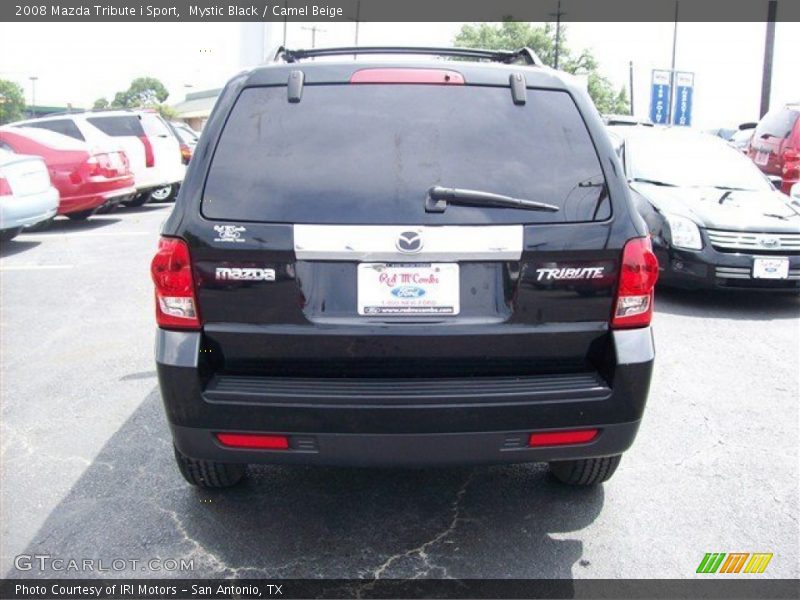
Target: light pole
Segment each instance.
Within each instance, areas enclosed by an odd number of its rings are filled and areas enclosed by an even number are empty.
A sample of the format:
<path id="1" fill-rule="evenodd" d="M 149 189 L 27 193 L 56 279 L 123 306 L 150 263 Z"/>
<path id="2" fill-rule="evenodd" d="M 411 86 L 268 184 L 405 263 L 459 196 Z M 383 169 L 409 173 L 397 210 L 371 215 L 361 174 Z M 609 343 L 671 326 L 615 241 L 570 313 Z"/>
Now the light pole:
<path id="1" fill-rule="evenodd" d="M 768 10 L 762 78 L 762 83 L 760 109 L 760 116 L 763 117 L 769 111 L 771 88 L 773 55 L 774 51 L 775 25 L 777 8 L 777 0 L 770 0 L 768 6 Z"/>
<path id="2" fill-rule="evenodd" d="M 32 83 L 32 101 L 31 105 L 33 118 L 36 118 L 36 81 L 38 80 L 38 76 L 30 76 L 29 79 Z"/>
<path id="3" fill-rule="evenodd" d="M 315 26 L 306 27 L 302 27 L 302 29 L 306 30 L 310 30 L 312 35 L 312 49 L 315 48 L 316 35 L 317 31 L 323 32 L 327 31 L 326 30 L 315 25 Z"/>
<path id="4" fill-rule="evenodd" d="M 558 0 L 557 7 L 557 12 L 549 14 L 556 17 L 556 34 L 554 48 L 554 61 L 553 68 L 558 70 L 559 65 L 561 30 L 561 17 L 567 14 L 561 10 L 561 0 Z"/>

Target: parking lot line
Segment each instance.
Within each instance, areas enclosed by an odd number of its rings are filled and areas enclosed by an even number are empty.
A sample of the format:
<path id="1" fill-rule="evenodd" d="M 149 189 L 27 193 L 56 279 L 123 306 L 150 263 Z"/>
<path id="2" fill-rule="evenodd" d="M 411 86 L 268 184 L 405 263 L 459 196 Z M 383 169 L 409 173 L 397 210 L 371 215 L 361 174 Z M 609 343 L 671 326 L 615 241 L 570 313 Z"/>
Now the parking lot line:
<path id="1" fill-rule="evenodd" d="M 75 265 L 71 264 L 64 264 L 60 265 L 4 265 L 0 266 L 0 272 L 5 271 L 15 271 L 38 270 L 61 269 L 67 269 L 74 268 Z"/>

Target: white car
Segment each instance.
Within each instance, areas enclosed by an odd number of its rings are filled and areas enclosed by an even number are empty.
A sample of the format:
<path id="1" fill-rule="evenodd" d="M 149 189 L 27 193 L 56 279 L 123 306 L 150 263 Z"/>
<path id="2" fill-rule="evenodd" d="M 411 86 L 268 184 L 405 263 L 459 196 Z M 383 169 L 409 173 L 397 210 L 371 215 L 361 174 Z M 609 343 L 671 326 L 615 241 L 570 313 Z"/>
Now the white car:
<path id="1" fill-rule="evenodd" d="M 150 199 L 150 194 L 155 192 L 159 200 L 166 201 L 174 198 L 185 172 L 178 140 L 157 112 L 150 110 L 123 110 L 117 110 L 62 114 L 14 123 L 14 126 L 37 127 L 51 130 L 93 144 L 110 137 L 115 140 L 128 156 L 135 179 L 136 197 L 126 204 L 134 206 L 142 205 Z"/>
<path id="2" fill-rule="evenodd" d="M 796 199 L 800 202 L 800 183 L 798 183 L 793 185 L 790 191 L 791 198 Z"/>
<path id="3" fill-rule="evenodd" d="M 43 159 L 35 156 L 16 154 L 0 147 L 0 241 L 7 241 L 15 237 L 24 227 L 34 225 L 55 217 L 59 204 L 59 191 L 52 186 L 48 170 Z"/>

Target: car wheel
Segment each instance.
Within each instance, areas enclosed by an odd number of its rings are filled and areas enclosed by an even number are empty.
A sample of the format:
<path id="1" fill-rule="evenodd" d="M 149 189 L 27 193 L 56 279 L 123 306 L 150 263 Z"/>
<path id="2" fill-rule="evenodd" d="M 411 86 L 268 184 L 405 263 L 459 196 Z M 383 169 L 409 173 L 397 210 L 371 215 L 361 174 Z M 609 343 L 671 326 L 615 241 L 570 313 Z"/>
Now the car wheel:
<path id="1" fill-rule="evenodd" d="M 95 214 L 108 214 L 112 212 L 117 208 L 117 204 L 107 204 L 100 207 L 100 208 L 96 210 Z"/>
<path id="2" fill-rule="evenodd" d="M 213 461 L 193 459 L 185 455 L 174 446 L 175 459 L 182 475 L 189 484 L 205 488 L 227 488 L 235 485 L 246 475 L 246 465 L 224 463 Z"/>
<path id="3" fill-rule="evenodd" d="M 133 207 L 139 207 L 144 205 L 150 198 L 150 194 L 146 192 L 135 195 L 131 200 L 126 201 L 122 203 L 124 206 Z"/>
<path id="4" fill-rule="evenodd" d="M 71 220 L 83 221 L 87 219 L 95 213 L 95 209 L 88 210 L 80 211 L 65 215 Z"/>
<path id="5" fill-rule="evenodd" d="M 6 242 L 11 240 L 17 236 L 21 232 L 22 228 L 13 228 L 7 229 L 0 231 L 0 242 Z"/>
<path id="6" fill-rule="evenodd" d="M 169 185 L 153 190 L 150 195 L 150 201 L 155 202 L 169 202 L 174 200 L 177 194 L 178 186 L 176 185 Z"/>
<path id="7" fill-rule="evenodd" d="M 25 232 L 39 232 L 48 230 L 52 225 L 56 217 L 52 217 L 50 218 L 30 226 L 25 227 Z"/>
<path id="8" fill-rule="evenodd" d="M 561 482 L 572 485 L 589 486 L 604 482 L 611 478 L 620 463 L 621 455 L 614 456 L 551 462 L 549 466 L 551 473 Z"/>

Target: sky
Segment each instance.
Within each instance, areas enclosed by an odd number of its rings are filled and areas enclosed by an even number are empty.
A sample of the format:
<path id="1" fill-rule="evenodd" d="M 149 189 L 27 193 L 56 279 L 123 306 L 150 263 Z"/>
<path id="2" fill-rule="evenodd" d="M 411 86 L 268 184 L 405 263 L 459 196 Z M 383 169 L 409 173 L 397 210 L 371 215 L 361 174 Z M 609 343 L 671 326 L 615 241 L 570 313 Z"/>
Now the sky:
<path id="1" fill-rule="evenodd" d="M 0 78 L 11 79 L 23 86 L 28 102 L 32 102 L 32 76 L 36 76 L 36 104 L 88 107 L 99 97 L 111 99 L 117 91 L 126 89 L 134 77 L 147 75 L 159 78 L 170 92 L 169 103 L 181 102 L 187 92 L 218 87 L 244 67 L 240 54 L 241 24 L 231 23 L 0 23 Z M 680 23 L 678 27 L 676 69 L 695 72 L 694 126 L 705 128 L 729 126 L 758 119 L 765 31 L 765 23 Z M 648 116 L 651 69 L 670 67 L 673 23 L 570 23 L 565 27 L 568 46 L 575 52 L 585 48 L 591 49 L 600 64 L 600 70 L 617 87 L 629 84 L 629 62 L 634 61 L 634 106 L 636 115 Z M 463 23 L 360 23 L 359 40 L 360 45 L 450 45 Z M 771 105 L 800 100 L 800 23 L 777 23 Z M 316 46 L 352 45 L 355 31 L 354 23 L 288 23 L 286 44 L 290 47 L 310 47 L 313 26 L 317 26 Z M 278 45 L 283 41 L 283 24 L 276 24 L 266 30 Z"/>

